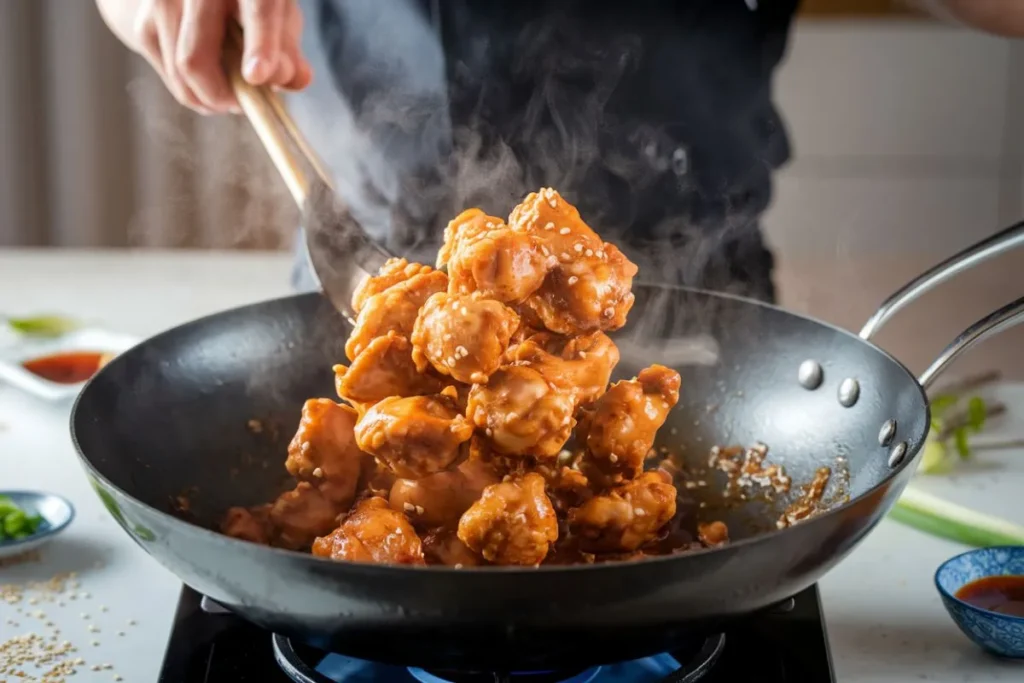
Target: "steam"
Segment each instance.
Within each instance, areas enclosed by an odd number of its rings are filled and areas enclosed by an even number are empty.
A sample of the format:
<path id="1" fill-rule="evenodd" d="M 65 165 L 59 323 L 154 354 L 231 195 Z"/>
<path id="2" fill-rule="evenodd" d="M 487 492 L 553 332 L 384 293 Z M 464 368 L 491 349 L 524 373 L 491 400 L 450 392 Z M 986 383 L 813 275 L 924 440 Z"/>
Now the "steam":
<path id="1" fill-rule="evenodd" d="M 201 117 L 176 104 L 153 70 L 144 65 L 145 71 L 130 81 L 127 91 L 133 106 L 137 153 L 135 174 L 138 184 L 139 204 L 129 229 L 129 241 L 134 245 L 170 247 L 187 246 L 230 248 L 257 245 L 273 248 L 291 244 L 297 224 L 297 210 L 248 122 L 240 117 Z"/>
<path id="2" fill-rule="evenodd" d="M 603 237 L 616 243 L 640 266 L 639 282 L 711 289 L 759 299 L 772 298 L 771 259 L 764 250 L 755 221 L 767 202 L 764 190 L 780 152 L 756 137 L 779 121 L 742 112 L 727 118 L 736 107 L 716 108 L 715 80 L 703 55 L 715 28 L 695 28 L 695 35 L 679 35 L 644 27 L 624 9 L 622 22 L 582 18 L 565 10 L 526 16 L 535 10 L 511 4 L 482 11 L 469 3 L 432 2 L 445 18 L 435 25 L 417 0 L 370 3 L 341 0 L 302 0 L 306 21 L 303 49 L 311 61 L 316 79 L 307 91 L 289 99 L 289 105 L 304 134 L 333 172 L 335 186 L 356 221 L 391 252 L 432 263 L 447 220 L 474 205 L 503 217 L 529 192 L 548 185 L 559 190 Z M 246 141 L 242 163 L 219 163 L 207 184 L 251 198 L 239 215 L 222 218 L 233 221 L 233 243 L 267 233 L 267 217 L 291 203 L 254 136 L 235 133 L 229 137 Z M 702 297 L 676 296 L 637 310 L 637 315 L 676 320 L 673 335 L 698 335 L 718 314 L 715 303 Z M 163 137 L 181 173 L 198 175 L 209 160 L 190 157 L 194 146 L 175 142 L 182 123 L 155 119 L 148 134 Z M 699 101 L 665 103 L 675 90 L 661 87 L 671 78 L 691 81 L 685 91 L 703 95 Z M 288 244 L 299 217 L 288 211 L 275 227 L 278 243 Z M 224 119 L 216 125 L 246 128 L 245 121 Z M 177 202 L 175 187 L 170 187 L 163 201 Z M 180 191 L 181 203 L 193 195 Z M 151 229 L 144 219 L 137 230 Z"/>

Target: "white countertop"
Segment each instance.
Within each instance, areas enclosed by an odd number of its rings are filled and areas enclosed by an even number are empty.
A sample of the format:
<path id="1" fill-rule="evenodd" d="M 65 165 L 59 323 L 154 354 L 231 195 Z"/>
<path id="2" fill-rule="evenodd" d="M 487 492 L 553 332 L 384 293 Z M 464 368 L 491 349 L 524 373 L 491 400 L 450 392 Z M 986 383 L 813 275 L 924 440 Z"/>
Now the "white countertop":
<path id="1" fill-rule="evenodd" d="M 66 639 L 79 649 L 75 656 L 84 660 L 73 680 L 85 683 L 122 679 L 127 683 L 154 683 L 161 663 L 181 583 L 138 548 L 110 517 L 88 485 L 74 454 L 68 431 L 68 406 L 47 405 L 0 385 L 0 488 L 43 489 L 67 496 L 78 509 L 78 517 L 66 533 L 45 550 L 41 561 L 0 569 L 0 585 L 45 580 L 63 571 L 77 571 L 80 588 L 55 597 L 63 602 L 9 605 L 0 600 L 0 643 L 16 634 L 60 631 L 57 642 Z M 958 631 L 943 609 L 931 581 L 936 565 L 964 548 L 884 520 L 867 539 L 820 583 L 837 679 L 843 683 L 900 683 L 923 680 L 940 682 L 1024 680 L 1024 663 L 1000 661 L 981 653 Z M 241 253 L 43 252 L 0 251 L 0 313 L 10 315 L 65 311 L 116 331 L 143 336 L 211 312 L 288 293 L 289 256 L 281 254 Z M 1024 515 L 1019 499 L 1024 486 L 1023 452 L 984 452 L 971 470 L 952 477 L 923 479 L 923 487 L 972 507 L 1020 521 Z M 998 386 L 996 393 L 1017 415 L 1024 404 L 1024 384 Z M 992 424 L 990 433 L 1024 439 L 1024 418 Z M 94 673 L 90 667 L 105 664 L 114 666 Z M 46 615 L 37 619 L 28 613 L 41 609 Z"/>

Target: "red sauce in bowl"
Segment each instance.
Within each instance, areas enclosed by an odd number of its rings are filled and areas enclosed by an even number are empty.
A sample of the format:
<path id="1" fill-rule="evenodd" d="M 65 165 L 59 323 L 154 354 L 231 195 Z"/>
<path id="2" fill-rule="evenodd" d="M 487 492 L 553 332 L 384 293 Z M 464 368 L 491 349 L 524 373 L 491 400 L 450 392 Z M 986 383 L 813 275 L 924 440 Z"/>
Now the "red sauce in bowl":
<path id="1" fill-rule="evenodd" d="M 94 375 L 103 364 L 106 354 L 98 352 L 79 351 L 77 352 L 65 352 L 41 357 L 23 362 L 22 366 L 29 371 L 38 376 L 49 381 L 62 384 L 75 384 L 86 381 Z"/>
<path id="2" fill-rule="evenodd" d="M 1024 617 L 1024 576 L 1016 575 L 1002 575 L 985 577 L 971 582 L 963 586 L 955 593 L 955 597 L 964 602 L 991 611 L 1013 616 Z"/>

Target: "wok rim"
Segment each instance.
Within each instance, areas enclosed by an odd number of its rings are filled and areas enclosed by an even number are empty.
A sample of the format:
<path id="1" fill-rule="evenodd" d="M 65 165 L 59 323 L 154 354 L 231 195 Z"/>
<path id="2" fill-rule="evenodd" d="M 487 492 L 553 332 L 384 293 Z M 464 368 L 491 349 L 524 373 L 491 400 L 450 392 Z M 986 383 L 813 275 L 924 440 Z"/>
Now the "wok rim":
<path id="1" fill-rule="evenodd" d="M 818 526 L 834 514 L 849 510 L 895 479 L 916 460 L 922 449 L 927 430 L 914 439 L 918 445 L 911 447 L 908 439 L 908 451 L 902 462 L 868 490 L 820 514 L 788 527 L 773 529 L 722 545 L 674 554 L 645 557 L 638 560 L 613 561 L 594 564 L 546 565 L 528 567 L 505 565 L 455 568 L 447 565 L 412 565 L 341 561 L 316 556 L 311 553 L 283 549 L 234 538 L 200 525 L 189 522 L 157 508 L 131 494 L 113 483 L 97 469 L 86 455 L 78 437 L 76 426 L 79 408 L 94 382 L 103 376 L 109 367 L 121 362 L 138 347 L 202 326 L 210 320 L 231 313 L 239 314 L 249 309 L 319 297 L 333 307 L 322 291 L 290 294 L 217 311 L 173 326 L 143 339 L 118 355 L 89 379 L 75 398 L 70 415 L 70 436 L 79 460 L 88 474 L 112 490 L 174 525 L 182 525 L 212 541 L 226 543 L 231 547 L 255 548 L 257 552 L 269 552 L 286 560 L 307 561 L 338 568 L 332 571 L 383 572 L 403 577 L 413 573 L 427 576 L 461 574 L 504 576 L 525 576 L 539 574 L 626 569 L 632 567 L 683 560 L 688 557 L 730 552 L 736 549 L 768 542 L 795 529 Z M 853 332 L 810 316 L 787 310 L 778 305 L 728 293 L 676 285 L 655 285 L 638 282 L 644 288 L 688 292 L 708 297 L 731 300 L 741 304 L 767 309 L 814 324 L 867 346 L 893 363 L 910 379 L 920 395 L 925 408 L 925 425 L 930 424 L 930 406 L 924 389 L 910 370 L 899 360 L 877 345 Z"/>

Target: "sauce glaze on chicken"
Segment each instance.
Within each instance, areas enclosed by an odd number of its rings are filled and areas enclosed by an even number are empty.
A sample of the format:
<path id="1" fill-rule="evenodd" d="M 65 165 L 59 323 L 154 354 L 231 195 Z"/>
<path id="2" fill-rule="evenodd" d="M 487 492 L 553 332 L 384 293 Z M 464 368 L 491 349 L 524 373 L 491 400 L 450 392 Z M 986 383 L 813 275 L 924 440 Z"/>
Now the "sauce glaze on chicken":
<path id="1" fill-rule="evenodd" d="M 306 401 L 285 465 L 298 484 L 267 506 L 229 509 L 222 523 L 223 533 L 249 541 L 311 552 L 334 560 L 397 564 L 467 566 L 587 563 L 666 554 L 728 542 L 728 531 L 722 522 L 707 523 L 691 536 L 678 528 L 676 488 L 668 472 L 643 468 L 657 433 L 680 398 L 680 376 L 669 368 L 653 364 L 631 379 L 608 384 L 620 354 L 608 334 L 622 327 L 635 300 L 630 288 L 638 269 L 614 245 L 604 242 L 558 193 L 548 187 L 526 197 L 506 221 L 475 209 L 465 211 L 448 224 L 436 267 L 392 259 L 353 294 L 357 322 L 344 348 L 349 364 L 334 366 L 339 402 L 323 398 Z"/>

